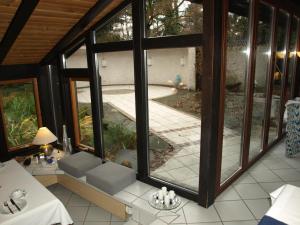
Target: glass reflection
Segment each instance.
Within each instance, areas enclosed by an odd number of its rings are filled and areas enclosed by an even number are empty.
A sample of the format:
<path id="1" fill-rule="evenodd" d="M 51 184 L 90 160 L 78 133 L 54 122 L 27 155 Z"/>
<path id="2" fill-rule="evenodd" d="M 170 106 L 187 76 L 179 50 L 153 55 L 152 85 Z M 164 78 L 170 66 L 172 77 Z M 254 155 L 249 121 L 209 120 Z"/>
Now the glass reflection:
<path id="1" fill-rule="evenodd" d="M 284 78 L 285 62 L 284 60 L 286 55 L 286 45 L 288 22 L 289 17 L 287 13 L 281 10 L 280 9 L 278 16 L 278 21 L 276 35 L 276 47 L 274 69 L 273 78 L 271 103 L 270 118 L 269 132 L 268 141 L 269 144 L 276 140 L 278 136 L 278 132 L 280 117 L 280 110 L 281 96 Z"/>
<path id="2" fill-rule="evenodd" d="M 258 19 L 258 30 L 256 44 L 257 44 L 256 49 L 255 79 L 254 82 L 253 105 L 251 131 L 249 153 L 249 161 L 259 154 L 262 148 L 263 136 L 263 131 L 265 114 L 266 94 L 267 87 L 266 85 L 268 73 L 268 68 L 270 61 L 271 33 L 272 17 L 273 11 L 272 7 L 263 4 L 259 4 L 258 11 L 259 18 Z"/>
<path id="3" fill-rule="evenodd" d="M 230 177 L 240 168 L 241 160 L 241 155 L 242 139 L 244 115 L 245 103 L 245 91 L 247 72 L 247 62 L 249 54 L 248 42 L 249 12 L 249 1 L 238 1 L 240 3 L 239 7 L 233 7 L 236 1 L 230 1 L 228 19 L 227 42 L 226 70 L 225 89 L 224 116 L 223 144 L 222 157 L 221 183 Z"/>

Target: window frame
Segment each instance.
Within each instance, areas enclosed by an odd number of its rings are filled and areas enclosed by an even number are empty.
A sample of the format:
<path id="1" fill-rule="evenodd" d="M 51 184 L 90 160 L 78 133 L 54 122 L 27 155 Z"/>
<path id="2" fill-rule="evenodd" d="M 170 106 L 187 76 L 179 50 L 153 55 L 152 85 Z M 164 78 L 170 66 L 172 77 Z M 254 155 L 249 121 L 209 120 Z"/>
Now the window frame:
<path id="1" fill-rule="evenodd" d="M 70 90 L 70 94 L 72 113 L 73 126 L 74 134 L 74 142 L 76 147 L 81 151 L 85 151 L 94 152 L 95 150 L 95 148 L 94 147 L 83 144 L 80 142 L 81 134 L 78 115 L 78 110 L 77 91 L 75 85 L 77 81 L 88 81 L 90 84 L 90 82 L 89 78 L 82 77 L 78 77 L 74 78 L 75 77 L 70 77 L 69 80 Z"/>
<path id="2" fill-rule="evenodd" d="M 33 93 L 35 101 L 35 107 L 36 111 L 37 121 L 38 128 L 42 127 L 42 119 L 40 103 L 39 96 L 38 83 L 37 78 L 27 78 L 23 79 L 11 80 L 0 81 L 0 85 L 20 84 L 25 83 L 32 83 L 33 87 Z M 5 144 L 8 150 L 8 152 L 12 152 L 33 146 L 33 144 L 32 143 L 24 144 L 13 147 L 9 147 L 8 143 L 6 123 L 4 119 L 4 113 L 2 96 L 0 96 L 0 109 L 1 117 L 3 125 L 3 131 L 5 138 Z"/>

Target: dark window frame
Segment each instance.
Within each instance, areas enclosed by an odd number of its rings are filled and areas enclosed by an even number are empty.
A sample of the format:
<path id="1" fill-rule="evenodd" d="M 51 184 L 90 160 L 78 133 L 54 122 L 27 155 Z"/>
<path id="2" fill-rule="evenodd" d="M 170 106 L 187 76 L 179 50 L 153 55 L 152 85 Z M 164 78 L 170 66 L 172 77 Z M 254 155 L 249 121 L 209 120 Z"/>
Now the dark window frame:
<path id="1" fill-rule="evenodd" d="M 78 150 L 85 151 L 94 152 L 95 150 L 95 148 L 91 146 L 86 145 L 80 142 L 81 137 L 81 133 L 78 115 L 78 104 L 77 97 L 76 82 L 79 81 L 83 81 L 90 82 L 88 78 L 80 77 L 81 78 L 75 77 L 77 78 L 71 77 L 69 79 L 70 91 L 70 95 L 72 110 L 73 129 L 74 131 L 74 143 Z"/>

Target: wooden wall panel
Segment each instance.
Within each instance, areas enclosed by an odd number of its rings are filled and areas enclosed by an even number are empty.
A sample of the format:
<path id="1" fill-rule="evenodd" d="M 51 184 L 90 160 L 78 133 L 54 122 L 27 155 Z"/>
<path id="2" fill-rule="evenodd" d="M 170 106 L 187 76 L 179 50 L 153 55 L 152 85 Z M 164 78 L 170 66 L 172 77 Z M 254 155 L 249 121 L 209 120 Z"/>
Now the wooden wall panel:
<path id="1" fill-rule="evenodd" d="M 9 25 L 13 18 L 21 2 L 21 0 L 15 0 L 11 1 L 0 1 L 0 43 L 5 34 Z"/>

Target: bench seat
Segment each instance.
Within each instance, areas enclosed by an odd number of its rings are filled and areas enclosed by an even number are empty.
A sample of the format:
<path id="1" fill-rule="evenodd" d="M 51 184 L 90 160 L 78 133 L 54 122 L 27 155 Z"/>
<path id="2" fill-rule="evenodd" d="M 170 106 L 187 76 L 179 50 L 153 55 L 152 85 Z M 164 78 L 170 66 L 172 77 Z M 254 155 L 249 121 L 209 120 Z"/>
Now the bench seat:
<path id="1" fill-rule="evenodd" d="M 124 189 L 124 188 L 133 183 L 136 181 L 136 174 L 134 170 L 124 166 L 111 162 L 107 162 L 97 167 L 86 172 L 86 182 L 92 185 L 109 194 L 113 195 Z"/>
<path id="2" fill-rule="evenodd" d="M 77 178 L 84 176 L 86 172 L 102 164 L 102 159 L 93 155 L 89 153 L 85 152 L 81 151 L 83 152 L 76 153 L 64 158 L 60 160 L 58 160 L 58 167 L 62 170 L 71 175 Z"/>

